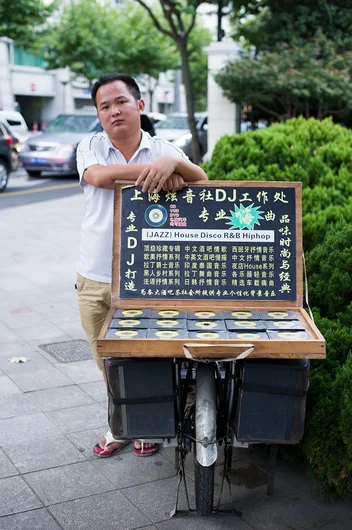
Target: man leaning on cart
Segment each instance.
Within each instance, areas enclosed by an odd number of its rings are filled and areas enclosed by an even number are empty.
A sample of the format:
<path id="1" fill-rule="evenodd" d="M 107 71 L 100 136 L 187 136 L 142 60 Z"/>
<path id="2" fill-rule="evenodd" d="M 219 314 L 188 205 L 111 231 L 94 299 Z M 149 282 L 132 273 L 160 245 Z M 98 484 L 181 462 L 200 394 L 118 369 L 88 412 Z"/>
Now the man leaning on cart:
<path id="1" fill-rule="evenodd" d="M 176 191 L 186 187 L 188 182 L 207 180 L 207 176 L 201 168 L 191 162 L 178 147 L 158 137 L 153 137 L 140 129 L 140 117 L 145 107 L 138 85 L 132 77 L 124 74 L 109 74 L 101 77 L 93 86 L 92 96 L 103 131 L 84 139 L 79 145 L 77 151 L 77 164 L 81 185 L 84 191 L 85 213 L 81 229 L 79 255 L 77 267 L 77 287 L 81 321 L 97 364 L 103 375 L 106 382 L 102 359 L 97 356 L 97 339 L 110 307 L 112 259 L 113 225 L 114 181 L 128 181 L 142 187 L 142 191 L 146 193 L 158 192 L 162 189 Z M 92 449 L 98 457 L 110 457 L 131 441 L 115 437 L 109 431 Z M 158 446 L 150 443 L 142 444 L 136 441 L 134 445 L 134 453 L 139 456 L 148 456 L 157 452 Z"/>

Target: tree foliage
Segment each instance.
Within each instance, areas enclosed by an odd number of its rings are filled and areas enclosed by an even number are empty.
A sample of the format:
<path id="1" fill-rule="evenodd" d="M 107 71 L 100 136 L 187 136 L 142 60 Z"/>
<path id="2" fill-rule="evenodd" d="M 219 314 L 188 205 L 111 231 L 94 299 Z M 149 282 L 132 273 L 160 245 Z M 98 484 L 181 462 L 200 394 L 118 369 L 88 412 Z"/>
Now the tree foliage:
<path id="1" fill-rule="evenodd" d="M 302 0 L 298 2 L 294 0 L 234 0 L 232 18 L 235 30 L 234 38 L 243 38 L 251 45 L 255 46 L 257 50 L 272 50 L 276 44 L 284 42 L 293 45 L 301 46 L 311 39 L 318 33 L 324 34 L 328 40 L 334 41 L 339 49 L 352 49 L 352 36 L 350 30 L 352 26 L 352 0 Z"/>
<path id="2" fill-rule="evenodd" d="M 144 10 L 133 4 L 116 8 L 110 4 L 105 4 L 95 0 L 80 0 L 64 7 L 61 20 L 52 26 L 51 31 L 45 41 L 45 55 L 49 68 L 55 68 L 69 66 L 72 71 L 87 78 L 91 82 L 98 77 L 106 73 L 118 71 L 127 73 L 131 75 L 146 74 L 157 78 L 160 72 L 177 67 L 177 56 L 176 51 L 171 40 L 161 36 L 159 32 L 155 29 Z"/>
<path id="3" fill-rule="evenodd" d="M 298 115 L 303 115 L 307 118 L 313 116 L 320 119 L 333 114 L 339 118 L 346 116 L 352 109 L 352 52 L 338 54 L 335 45 L 321 37 L 300 47 L 291 48 L 285 44 L 281 45 L 275 52 L 263 52 L 259 58 L 253 58 L 249 54 L 240 61 L 232 61 L 216 76 L 216 80 L 222 88 L 225 94 L 232 102 L 239 103 L 245 101 L 249 105 L 257 107 L 265 118 L 271 118 L 277 120 L 289 119 Z"/>
<path id="4" fill-rule="evenodd" d="M 35 43 L 40 36 L 41 30 L 47 19 L 54 10 L 56 6 L 56 0 L 51 1 L 37 0 L 17 0 L 14 4 L 5 0 L 0 0 L 0 36 L 5 36 L 14 40 L 18 45 L 22 45 L 28 47 Z"/>

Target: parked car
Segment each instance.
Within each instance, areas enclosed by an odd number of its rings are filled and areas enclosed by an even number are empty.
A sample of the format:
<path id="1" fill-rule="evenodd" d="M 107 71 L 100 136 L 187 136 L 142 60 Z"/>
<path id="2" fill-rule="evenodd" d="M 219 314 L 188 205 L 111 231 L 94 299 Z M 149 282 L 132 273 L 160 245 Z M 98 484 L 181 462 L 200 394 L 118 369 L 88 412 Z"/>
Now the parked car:
<path id="1" fill-rule="evenodd" d="M 155 128 L 156 135 L 172 142 L 183 150 L 188 157 L 192 160 L 192 155 L 191 144 L 192 136 L 189 129 L 187 113 L 172 113 L 162 122 L 157 124 Z M 202 158 L 207 151 L 207 133 L 208 127 L 207 123 L 208 117 L 208 112 L 200 112 L 195 114 L 196 123 L 201 156 Z"/>
<path id="2" fill-rule="evenodd" d="M 12 133 L 3 122 L 0 121 L 0 192 L 3 192 L 7 186 L 10 172 L 15 170 L 18 165 L 18 154 L 16 148 L 16 142 L 17 138 L 11 135 Z"/>
<path id="3" fill-rule="evenodd" d="M 94 107 L 75 111 L 70 114 L 62 114 L 58 116 L 51 122 L 46 127 L 44 131 L 28 139 L 19 156 L 22 164 L 30 177 L 38 177 L 44 171 L 65 174 L 76 173 L 76 150 L 79 143 L 82 139 L 91 133 L 102 131 L 102 128 Z M 155 134 L 154 129 L 149 119 L 144 114 L 141 118 L 141 127 L 151 134 Z"/>
<path id="4" fill-rule="evenodd" d="M 29 135 L 28 127 L 23 117 L 19 112 L 15 111 L 8 111 L 4 110 L 0 112 L 0 120 L 13 131 L 20 142 L 25 142 Z"/>

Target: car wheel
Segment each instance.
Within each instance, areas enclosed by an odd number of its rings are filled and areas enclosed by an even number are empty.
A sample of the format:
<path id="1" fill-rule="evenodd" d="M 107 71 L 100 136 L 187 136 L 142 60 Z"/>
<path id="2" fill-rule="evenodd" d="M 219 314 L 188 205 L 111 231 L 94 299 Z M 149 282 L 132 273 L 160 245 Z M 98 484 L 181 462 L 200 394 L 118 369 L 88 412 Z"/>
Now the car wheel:
<path id="1" fill-rule="evenodd" d="M 7 166 L 4 161 L 0 161 L 0 192 L 3 192 L 5 189 L 7 185 L 9 177 L 9 171 Z"/>
<path id="2" fill-rule="evenodd" d="M 26 170 L 29 177 L 39 177 L 41 175 L 41 171 L 35 170 Z"/>

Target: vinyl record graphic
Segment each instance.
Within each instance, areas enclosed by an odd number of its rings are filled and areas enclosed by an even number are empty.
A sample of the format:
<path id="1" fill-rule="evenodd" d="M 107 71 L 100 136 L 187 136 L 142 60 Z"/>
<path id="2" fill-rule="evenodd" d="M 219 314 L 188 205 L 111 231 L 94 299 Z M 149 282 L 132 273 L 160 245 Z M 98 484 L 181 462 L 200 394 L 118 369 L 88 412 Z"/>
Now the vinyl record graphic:
<path id="1" fill-rule="evenodd" d="M 159 320 L 157 321 L 157 325 L 158 325 L 165 328 L 171 328 L 176 326 L 180 323 L 176 320 Z"/>
<path id="2" fill-rule="evenodd" d="M 290 328 L 294 328 L 296 324 L 295 322 L 287 321 L 275 321 L 274 323 L 273 321 L 273 326 L 277 327 L 278 328 L 285 329 Z"/>
<path id="3" fill-rule="evenodd" d="M 238 333 L 237 336 L 238 339 L 249 340 L 260 339 L 260 335 L 256 333 Z"/>
<path id="4" fill-rule="evenodd" d="M 215 313 L 213 312 L 201 311 L 199 312 L 195 312 L 194 315 L 199 318 L 205 318 L 214 317 L 215 315 Z"/>
<path id="5" fill-rule="evenodd" d="M 123 310 L 122 312 L 122 316 L 127 317 L 135 317 L 139 316 L 143 314 L 143 311 L 141 310 Z"/>
<path id="6" fill-rule="evenodd" d="M 137 326 L 141 323 L 140 320 L 128 319 L 124 319 L 126 320 L 120 320 L 119 323 L 122 327 L 133 327 Z"/>
<path id="7" fill-rule="evenodd" d="M 175 317 L 179 315 L 179 311 L 173 310 L 163 310 L 158 312 L 158 315 L 165 318 L 171 318 Z"/>
<path id="8" fill-rule="evenodd" d="M 152 227 L 159 227 L 163 225 L 167 220 L 168 215 L 166 210 L 163 206 L 155 204 L 153 204 L 146 209 L 145 214 L 145 219 L 148 224 Z"/>
<path id="9" fill-rule="evenodd" d="M 158 337 L 163 338 L 174 338 L 178 336 L 180 334 L 176 331 L 168 330 L 164 330 L 160 331 L 156 331 L 155 335 Z"/>
<path id="10" fill-rule="evenodd" d="M 197 321 L 196 326 L 203 329 L 209 329 L 218 327 L 216 322 L 208 321 L 201 321 L 203 322 L 198 322 Z"/>
<path id="11" fill-rule="evenodd" d="M 241 327 L 256 327 L 256 322 L 250 321 L 235 321 L 234 324 L 234 326 Z"/>
<path id="12" fill-rule="evenodd" d="M 282 332 L 278 332 L 277 336 L 280 338 L 287 339 L 294 339 L 301 338 L 301 332 L 297 332 L 283 331 Z"/>
<path id="13" fill-rule="evenodd" d="M 118 337 L 127 338 L 135 337 L 138 336 L 138 331 L 132 330 L 119 330 L 115 332 L 114 331 L 114 335 Z"/>
<path id="14" fill-rule="evenodd" d="M 234 317 L 236 317 L 247 318 L 253 315 L 251 314 L 253 313 L 246 311 L 235 311 L 230 314 Z"/>
<path id="15" fill-rule="evenodd" d="M 197 338 L 206 339 L 214 339 L 219 338 L 219 333 L 213 332 L 199 332 L 201 333 L 197 333 L 196 336 Z"/>
<path id="16" fill-rule="evenodd" d="M 270 316 L 272 318 L 283 318 L 288 316 L 288 313 L 286 312 L 281 312 L 278 311 L 274 312 L 268 312 L 268 316 Z"/>

